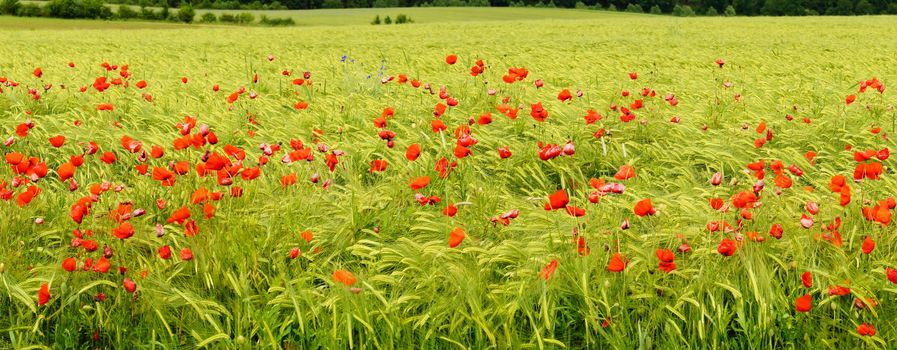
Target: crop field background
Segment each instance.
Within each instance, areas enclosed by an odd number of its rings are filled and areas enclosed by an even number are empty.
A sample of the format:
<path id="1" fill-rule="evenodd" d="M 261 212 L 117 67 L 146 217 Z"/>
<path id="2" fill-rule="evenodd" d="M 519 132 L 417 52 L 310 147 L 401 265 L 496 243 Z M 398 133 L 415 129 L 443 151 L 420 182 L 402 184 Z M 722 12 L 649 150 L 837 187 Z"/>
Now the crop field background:
<path id="1" fill-rule="evenodd" d="M 476 21 L 432 7 L 407 13 L 418 22 L 399 26 L 367 26 L 377 10 L 358 10 L 358 25 L 326 25 L 331 19 L 296 28 L 242 28 L 126 22 L 94 22 L 0 17 L 0 149 L 0 312 L 0 347 L 25 348 L 472 348 L 889 348 L 897 338 L 897 238 L 889 219 L 897 182 L 888 154 L 897 121 L 891 84 L 897 80 L 897 28 L 894 17 L 764 18 L 686 18 L 538 9 L 469 9 Z M 295 15 L 299 19 L 344 12 L 320 10 Z M 539 102 L 548 114 L 543 122 L 532 116 Z M 419 157 L 409 157 L 411 144 L 420 145 Z M 482 74 L 470 74 L 482 59 Z"/>

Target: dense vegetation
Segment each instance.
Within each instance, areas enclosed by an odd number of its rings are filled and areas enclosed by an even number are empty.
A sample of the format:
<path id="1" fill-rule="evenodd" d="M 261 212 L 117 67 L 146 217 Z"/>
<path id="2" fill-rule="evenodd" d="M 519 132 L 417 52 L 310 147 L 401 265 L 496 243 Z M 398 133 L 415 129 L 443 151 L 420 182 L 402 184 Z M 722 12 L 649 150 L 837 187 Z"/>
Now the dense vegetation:
<path id="1" fill-rule="evenodd" d="M 136 19 L 150 21 L 164 21 L 190 23 L 194 22 L 196 15 L 194 8 L 188 4 L 183 4 L 178 8 L 173 10 L 166 7 L 157 9 L 142 7 L 136 10 L 126 5 L 118 6 L 115 11 L 101 0 L 51 0 L 41 5 L 31 2 L 23 4 L 17 0 L 1 0 L 0 5 L 0 14 L 27 17 L 45 17 L 69 19 L 84 19 L 127 20 Z M 270 18 L 265 15 L 260 16 L 260 20 L 255 23 L 255 15 L 250 13 L 232 14 L 224 13 L 219 16 L 208 12 L 200 16 L 199 22 L 206 23 L 239 24 L 243 25 L 256 24 L 268 26 L 291 26 L 295 24 L 293 18 Z"/>
<path id="2" fill-rule="evenodd" d="M 406 7 L 427 6 L 518 6 L 611 9 L 622 11 L 671 14 L 685 14 L 675 12 L 678 7 L 686 7 L 692 12 L 699 15 L 721 15 L 726 13 L 750 16 L 859 15 L 882 14 L 897 14 L 897 0 L 709 0 L 520 0 L 273 0 L 192 0 L 188 2 L 196 8 L 229 9 L 305 9 L 328 8 Z M 108 0 L 128 4 L 152 6 L 167 6 L 176 7 L 186 1 L 176 0 Z"/>

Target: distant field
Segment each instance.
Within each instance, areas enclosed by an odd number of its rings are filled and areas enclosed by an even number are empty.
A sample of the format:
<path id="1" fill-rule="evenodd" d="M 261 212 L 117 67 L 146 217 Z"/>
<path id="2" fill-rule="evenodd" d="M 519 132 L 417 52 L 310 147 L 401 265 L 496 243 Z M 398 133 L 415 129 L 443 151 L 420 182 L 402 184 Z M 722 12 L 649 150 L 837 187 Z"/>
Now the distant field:
<path id="1" fill-rule="evenodd" d="M 376 8 L 354 9 L 279 10 L 275 11 L 251 10 L 210 10 L 196 9 L 197 21 L 203 13 L 211 12 L 217 15 L 224 13 L 238 14 L 245 12 L 253 13 L 257 18 L 263 14 L 271 17 L 281 18 L 292 17 L 296 22 L 297 26 L 330 26 L 369 25 L 377 14 L 382 18 L 389 16 L 394 18 L 399 14 L 406 14 L 417 23 L 426 24 L 458 22 L 499 21 L 558 20 L 576 20 L 634 16 L 628 13 L 570 9 L 513 8 L 467 7 L 462 8 L 451 7 L 449 8 Z M 22 3 L 30 2 L 40 4 L 45 2 L 27 0 Z M 7 26 L 1 20 L 0 26 Z M 115 8 L 121 5 L 108 5 Z M 138 5 L 131 8 L 139 9 Z"/>
<path id="2" fill-rule="evenodd" d="M 459 349 L 869 349 L 892 348 L 897 336 L 897 243 L 891 216 L 897 205 L 897 171 L 888 149 L 896 148 L 897 17 L 758 18 L 688 18 L 556 9 L 421 8 L 291 11 L 299 27 L 281 28 L 0 18 L 0 348 Z M 417 23 L 398 26 L 371 26 L 366 23 L 377 14 L 408 13 Z"/>

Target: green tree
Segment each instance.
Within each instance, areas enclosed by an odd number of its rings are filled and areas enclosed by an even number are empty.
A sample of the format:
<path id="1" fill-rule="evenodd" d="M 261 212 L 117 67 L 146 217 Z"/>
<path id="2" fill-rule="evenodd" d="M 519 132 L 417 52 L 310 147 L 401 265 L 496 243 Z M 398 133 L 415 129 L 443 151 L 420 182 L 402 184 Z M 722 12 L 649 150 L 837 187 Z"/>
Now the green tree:
<path id="1" fill-rule="evenodd" d="M 875 13 L 875 9 L 872 4 L 865 0 L 861 0 L 856 3 L 854 10 L 854 14 L 859 15 L 867 15 Z"/>

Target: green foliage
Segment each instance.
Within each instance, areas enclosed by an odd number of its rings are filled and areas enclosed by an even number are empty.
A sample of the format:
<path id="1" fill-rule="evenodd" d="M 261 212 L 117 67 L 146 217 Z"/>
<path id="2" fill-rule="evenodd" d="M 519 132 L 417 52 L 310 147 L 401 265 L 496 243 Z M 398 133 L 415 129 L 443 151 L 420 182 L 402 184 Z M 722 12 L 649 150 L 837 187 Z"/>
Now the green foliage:
<path id="1" fill-rule="evenodd" d="M 143 7 L 140 10 L 140 18 L 144 19 L 145 20 L 162 20 L 166 19 L 162 16 L 162 11 L 153 11 L 152 9 Z"/>
<path id="2" fill-rule="evenodd" d="M 21 4 L 19 0 L 3 0 L 0 3 L 0 14 L 9 15 L 16 15 L 21 7 Z"/>
<path id="3" fill-rule="evenodd" d="M 676 6 L 689 6 L 696 15 L 722 11 L 724 16 L 731 6 L 731 12 L 747 16 L 763 15 L 776 16 L 829 15 L 878 14 L 897 13 L 897 4 L 890 0 L 835 0 L 813 1 L 771 0 L 754 0 L 672 1 L 643 0 L 629 1 L 595 1 L 563 0 L 558 3 L 547 3 L 542 0 L 362 0 L 288 0 L 282 1 L 256 0 L 199 0 L 188 3 L 196 9 L 247 10 L 274 10 L 328 8 L 364 8 L 368 7 L 381 8 L 404 7 L 453 7 L 468 6 L 483 7 L 494 6 L 551 8 L 555 6 L 564 8 L 622 10 L 629 12 L 636 12 L 637 6 L 653 14 L 672 12 Z M 145 7 L 177 7 L 182 1 L 150 0 L 105 0 L 110 3 L 139 5 Z M 651 12 L 655 6 L 660 12 Z"/>
<path id="4" fill-rule="evenodd" d="M 650 8 L 649 13 L 653 14 L 658 15 L 662 14 L 662 11 L 660 7 L 656 5 L 654 5 Z"/>
<path id="5" fill-rule="evenodd" d="M 115 18 L 124 20 L 140 18 L 141 14 L 137 11 L 133 9 L 129 6 L 119 6 L 115 14 Z"/>
<path id="6" fill-rule="evenodd" d="M 633 3 L 629 3 L 631 4 L 628 4 L 625 10 L 625 12 L 636 13 L 644 13 L 644 11 L 641 5 Z"/>
<path id="7" fill-rule="evenodd" d="M 719 12 L 713 7 L 708 7 L 707 12 L 704 14 L 707 16 L 719 16 Z"/>
<path id="8" fill-rule="evenodd" d="M 871 3 L 867 0 L 859 0 L 856 4 L 853 12 L 857 15 L 869 15 L 875 13 L 875 9 Z"/>
<path id="9" fill-rule="evenodd" d="M 344 7 L 341 0 L 324 0 L 322 4 L 322 8 L 328 8 L 333 9 L 340 8 Z"/>
<path id="10" fill-rule="evenodd" d="M 219 15 L 219 22 L 224 23 L 234 23 L 234 24 L 238 23 L 238 19 L 235 15 L 228 13 L 223 13 Z"/>
<path id="11" fill-rule="evenodd" d="M 679 5 L 677 4 L 674 8 L 672 13 L 674 16 L 683 17 L 690 17 L 695 16 L 695 13 L 691 6 L 685 5 Z"/>
<path id="12" fill-rule="evenodd" d="M 236 23 L 241 24 L 252 24 L 255 20 L 255 16 L 251 13 L 247 12 L 243 12 L 236 16 Z"/>
<path id="13" fill-rule="evenodd" d="M 371 23 L 373 25 L 380 25 L 382 23 L 379 15 L 376 15 L 374 19 Z"/>
<path id="14" fill-rule="evenodd" d="M 200 23 L 213 23 L 217 22 L 217 18 L 215 14 L 210 12 L 204 12 L 200 17 Z"/>
<path id="15" fill-rule="evenodd" d="M 158 14 L 158 19 L 161 20 L 169 20 L 173 17 L 171 17 L 171 13 L 169 7 L 165 6 L 163 6 Z"/>
<path id="16" fill-rule="evenodd" d="M 413 23 L 413 19 L 412 21 L 411 18 L 404 14 L 399 14 L 396 16 L 395 23 L 396 24 L 400 24 Z"/>
<path id="17" fill-rule="evenodd" d="M 399 5 L 398 0 L 374 0 L 373 5 L 374 8 L 389 8 L 398 7 Z"/>
<path id="18" fill-rule="evenodd" d="M 38 17 L 45 16 L 44 8 L 32 3 L 27 3 L 20 6 L 17 11 L 16 15 L 23 17 Z"/>
<path id="19" fill-rule="evenodd" d="M 192 6 L 188 4 L 184 4 L 179 7 L 176 15 L 178 20 L 185 23 L 192 23 L 194 19 L 196 13 Z"/>
<path id="20" fill-rule="evenodd" d="M 733 17 L 737 15 L 735 8 L 731 5 L 729 5 L 725 8 L 724 15 L 727 17 Z"/>
<path id="21" fill-rule="evenodd" d="M 279 18 L 270 18 L 265 15 L 261 15 L 259 22 L 260 25 L 269 26 L 291 26 L 295 25 L 295 21 L 291 17 Z"/>
<path id="22" fill-rule="evenodd" d="M 383 23 L 387 25 L 392 24 L 392 18 L 391 20 L 390 16 L 386 16 L 383 21 Z"/>
<path id="23" fill-rule="evenodd" d="M 73 19 L 77 18 L 100 19 L 107 19 L 112 17 L 112 11 L 103 4 L 102 0 L 51 0 L 45 5 L 47 15 L 51 17 Z"/>

